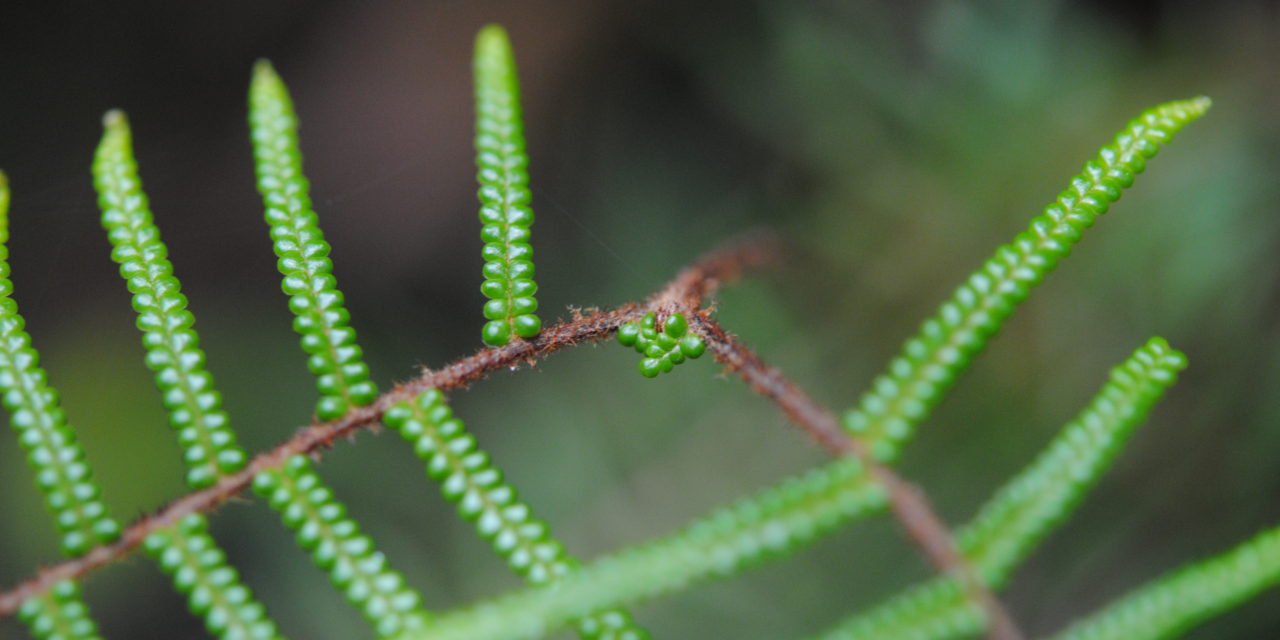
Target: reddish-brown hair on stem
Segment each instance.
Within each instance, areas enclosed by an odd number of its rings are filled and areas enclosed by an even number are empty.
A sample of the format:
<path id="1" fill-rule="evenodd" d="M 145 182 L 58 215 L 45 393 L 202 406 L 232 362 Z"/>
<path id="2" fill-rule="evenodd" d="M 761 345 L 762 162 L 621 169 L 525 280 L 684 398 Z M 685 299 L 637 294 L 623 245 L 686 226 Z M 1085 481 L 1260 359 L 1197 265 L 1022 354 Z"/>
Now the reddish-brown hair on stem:
<path id="1" fill-rule="evenodd" d="M 777 404 L 791 420 L 832 453 L 857 457 L 887 490 L 892 511 L 911 539 L 938 569 L 958 577 L 988 617 L 988 637 L 994 640 L 1019 640 L 1021 634 L 1001 604 L 956 550 L 950 533 L 920 491 L 869 456 L 864 446 L 841 429 L 832 413 L 811 400 L 806 393 L 721 328 L 701 306 L 726 281 L 776 262 L 781 252 L 778 239 L 766 232 L 752 232 L 706 255 L 679 273 L 669 284 L 643 304 L 627 304 L 608 311 L 575 312 L 572 320 L 548 327 L 532 340 L 515 340 L 502 347 L 486 348 L 437 370 L 424 370 L 419 377 L 396 386 L 368 406 L 354 409 L 335 421 L 311 424 L 280 445 L 255 457 L 242 471 L 222 477 L 215 485 L 179 498 L 128 526 L 116 543 L 98 546 L 82 556 L 40 569 L 33 577 L 0 595 L 0 618 L 14 614 L 25 600 L 43 593 L 59 580 L 79 578 L 130 553 L 151 533 L 173 524 L 190 513 L 210 511 L 245 490 L 259 472 L 280 467 L 288 458 L 302 453 L 317 458 L 338 439 L 377 425 L 388 408 L 431 388 L 448 390 L 466 386 L 500 369 L 529 364 L 553 352 L 585 342 L 609 338 L 623 323 L 637 321 L 649 311 L 664 317 L 677 311 L 686 314 L 694 331 L 704 339 L 716 359 L 744 379 L 751 388 Z"/>

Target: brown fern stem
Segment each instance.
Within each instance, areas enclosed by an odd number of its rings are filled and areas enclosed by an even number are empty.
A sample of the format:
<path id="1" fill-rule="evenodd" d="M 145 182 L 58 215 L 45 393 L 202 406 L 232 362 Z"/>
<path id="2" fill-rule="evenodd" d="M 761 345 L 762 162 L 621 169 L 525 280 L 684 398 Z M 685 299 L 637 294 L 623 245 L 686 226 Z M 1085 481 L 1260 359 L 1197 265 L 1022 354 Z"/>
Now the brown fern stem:
<path id="1" fill-rule="evenodd" d="M 837 455 L 851 456 L 859 460 L 886 491 L 892 512 L 910 538 L 938 570 L 955 576 L 964 584 L 972 599 L 982 606 L 988 619 L 988 640 L 1020 640 L 1024 637 L 1002 603 L 978 576 L 971 564 L 958 552 L 948 528 L 932 508 L 923 492 L 874 459 L 862 441 L 852 437 L 840 426 L 834 415 L 811 398 L 778 370 L 767 365 L 756 353 L 729 334 L 705 312 L 694 307 L 684 310 L 690 318 L 690 327 L 704 339 L 716 360 L 741 377 L 753 390 L 777 404 L 795 424 L 801 427 L 821 445 Z"/>
<path id="2" fill-rule="evenodd" d="M 317 458 L 340 438 L 353 436 L 362 429 L 376 427 L 385 411 L 395 403 L 409 400 L 427 388 L 456 389 L 481 379 L 493 371 L 530 364 L 555 351 L 587 341 L 607 340 L 624 322 L 637 321 L 647 312 L 659 310 L 659 305 L 673 302 L 697 307 L 724 282 L 748 269 L 764 267 L 778 259 L 778 240 L 768 233 L 754 232 L 709 253 L 684 270 L 646 305 L 626 304 L 610 311 L 574 312 L 574 319 L 543 330 L 534 340 L 513 340 L 507 346 L 483 349 L 438 370 L 424 370 L 418 378 L 398 385 L 378 398 L 373 404 L 351 410 L 340 419 L 303 426 L 292 438 L 252 459 L 241 472 L 226 476 L 214 485 L 179 498 L 130 524 L 115 543 L 96 547 L 81 556 L 39 569 L 34 576 L 0 595 L 0 619 L 14 614 L 23 602 L 46 591 L 60 580 L 79 578 L 134 551 L 150 533 L 171 525 L 190 513 L 210 511 L 247 489 L 258 472 L 279 468 L 293 455 L 304 454 Z"/>
<path id="3" fill-rule="evenodd" d="M 306 454 L 317 458 L 339 439 L 378 425 L 384 412 L 393 404 L 410 399 L 428 388 L 447 390 L 466 386 L 497 370 L 531 364 L 550 353 L 588 341 L 608 339 L 622 323 L 636 321 L 651 310 L 665 316 L 676 311 L 685 312 L 718 361 L 739 374 L 754 390 L 774 401 L 797 424 L 833 453 L 858 457 L 886 489 L 894 513 L 909 536 L 939 569 L 959 577 L 986 612 L 991 640 L 1019 640 L 1022 636 L 1003 607 L 956 550 L 949 531 L 917 489 L 872 459 L 861 443 L 849 437 L 839 426 L 834 416 L 710 319 L 710 311 L 699 309 L 723 282 L 738 277 L 743 271 L 775 263 L 781 250 L 775 236 L 757 231 L 706 255 L 684 270 L 645 304 L 627 304 L 609 311 L 575 312 L 572 320 L 544 329 L 534 340 L 514 340 L 503 347 L 487 348 L 438 370 L 424 370 L 418 378 L 396 386 L 368 406 L 354 409 L 338 420 L 304 426 L 289 440 L 255 457 L 242 471 L 222 478 L 216 485 L 184 496 L 127 526 L 117 543 L 97 547 L 82 556 L 40 569 L 33 577 L 0 595 L 0 618 L 14 614 L 24 601 L 45 592 L 60 580 L 78 578 L 128 554 L 152 532 L 171 525 L 189 513 L 210 511 L 244 491 L 260 471 L 279 468 L 293 455 Z"/>

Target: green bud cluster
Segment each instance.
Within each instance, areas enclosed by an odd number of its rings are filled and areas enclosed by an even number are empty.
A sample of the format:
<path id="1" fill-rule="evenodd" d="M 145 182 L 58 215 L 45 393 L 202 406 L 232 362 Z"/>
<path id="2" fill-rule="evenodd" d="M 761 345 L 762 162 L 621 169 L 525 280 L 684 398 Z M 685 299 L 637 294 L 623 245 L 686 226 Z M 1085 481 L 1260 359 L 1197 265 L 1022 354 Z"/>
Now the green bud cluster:
<path id="1" fill-rule="evenodd" d="M 480 289 L 489 300 L 484 306 L 484 314 L 488 321 L 483 327 L 482 338 L 487 345 L 500 346 L 507 344 L 513 336 L 533 338 L 541 331 L 541 319 L 537 316 L 536 283 L 534 279 L 533 249 L 529 243 L 533 214 L 529 205 L 531 199 L 518 83 L 513 52 L 505 30 L 496 25 L 488 25 L 479 32 L 475 45 L 474 68 L 476 119 L 475 149 L 479 190 L 483 269 L 484 280 Z"/>
<path id="2" fill-rule="evenodd" d="M 531 508 L 519 498 L 516 489 L 504 481 L 502 472 L 494 466 L 460 419 L 456 418 L 439 390 L 429 388 L 410 401 L 394 404 L 384 415 L 384 423 L 414 445 L 415 454 L 425 462 L 428 475 L 439 483 L 445 498 L 454 503 L 463 519 L 474 522 L 478 534 L 490 543 L 512 570 L 532 584 L 543 584 L 557 580 L 573 571 L 577 563 L 568 556 L 562 543 L 552 537 L 545 522 L 533 516 Z M 600 638 L 629 638 L 637 640 L 649 637 L 647 632 L 636 626 L 626 611 L 614 609 L 597 613 L 578 621 L 579 635 L 588 640 Z"/>
<path id="3" fill-rule="evenodd" d="M 651 379 L 662 373 L 670 372 L 676 364 L 684 362 L 686 358 L 696 359 L 705 352 L 706 346 L 702 339 L 695 335 L 688 333 L 688 323 L 682 313 L 674 313 L 668 316 L 660 331 L 658 327 L 656 313 L 648 312 L 639 323 L 632 322 L 626 323 L 619 327 L 617 334 L 618 341 L 625 346 L 632 347 L 644 357 L 639 364 L 641 374 Z"/>
<path id="4" fill-rule="evenodd" d="M 878 377 L 853 409 L 844 414 L 844 427 L 868 443 L 874 455 L 882 461 L 895 460 L 903 444 L 970 361 L 1028 294 L 1070 251 L 1083 235 L 1145 168 L 1146 161 L 1186 125 L 1204 114 L 1211 105 L 1207 97 L 1164 103 L 1140 114 L 1089 162 L 1064 191 L 1009 244 L 1002 247 L 958 289 L 903 347 L 902 353 L 891 361 L 887 372 Z"/>
<path id="5" fill-rule="evenodd" d="M 296 532 L 298 545 L 311 552 L 313 561 L 320 568 L 329 571 L 332 583 L 341 590 L 352 604 L 361 609 L 366 619 L 382 638 L 421 628 L 427 624 L 427 614 L 420 609 L 421 596 L 406 585 L 403 575 L 388 567 L 385 556 L 375 548 L 373 541 L 361 532 L 357 523 L 347 515 L 345 506 L 335 499 L 331 490 L 325 486 L 306 457 L 299 455 L 289 459 L 281 469 L 264 471 L 254 478 L 253 489 L 281 513 L 284 523 Z"/>
<path id="6" fill-rule="evenodd" d="M 250 122 L 258 189 L 263 198 L 278 268 L 283 277 L 282 288 L 290 297 L 289 306 L 295 317 L 293 327 L 300 336 L 302 348 L 309 355 L 308 366 L 317 377 L 317 387 L 321 395 L 315 410 L 319 420 L 334 420 L 354 407 L 369 405 L 379 392 L 371 380 L 346 309 L 342 292 L 337 287 L 328 245 L 319 227 L 309 194 L 309 184 L 303 173 L 297 135 L 297 119 L 286 87 L 268 62 L 262 61 L 256 66 L 250 91 Z"/>
<path id="7" fill-rule="evenodd" d="M 204 368 L 205 356 L 193 327 L 195 319 L 187 309 L 187 304 L 148 205 L 133 155 L 131 133 L 124 113 L 111 110 L 104 118 L 105 132 L 94 159 L 93 173 L 102 215 L 101 220 L 113 247 L 111 258 L 121 266 L 119 270 L 133 296 L 133 306 L 137 313 L 137 326 L 143 333 L 147 365 L 155 374 L 155 382 L 162 391 L 171 426 L 178 431 L 188 469 L 186 482 L 195 489 L 211 486 L 220 476 L 238 471 L 246 462 L 245 453 L 239 448 L 210 373 Z"/>
<path id="8" fill-rule="evenodd" d="M 226 640 L 271 640 L 280 638 L 274 623 L 266 614 L 265 608 L 254 599 L 249 588 L 241 583 L 238 572 L 226 563 L 226 557 L 208 533 L 206 517 L 199 514 L 188 514 L 175 524 L 152 533 L 144 541 L 144 548 L 173 579 L 176 587 L 188 597 L 188 606 L 193 613 L 204 618 L 207 630 L 216 637 Z"/>

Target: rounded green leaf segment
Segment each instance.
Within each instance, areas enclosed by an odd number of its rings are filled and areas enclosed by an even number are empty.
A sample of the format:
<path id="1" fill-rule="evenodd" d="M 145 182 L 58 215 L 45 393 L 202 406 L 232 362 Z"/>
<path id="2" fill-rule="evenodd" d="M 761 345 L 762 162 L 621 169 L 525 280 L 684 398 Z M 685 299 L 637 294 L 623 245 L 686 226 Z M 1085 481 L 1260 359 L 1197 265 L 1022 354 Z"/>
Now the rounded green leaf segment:
<path id="1" fill-rule="evenodd" d="M 254 491 L 268 499 L 272 507 L 281 512 L 285 525 L 297 532 L 298 545 L 311 552 L 314 564 L 329 571 L 331 580 L 362 613 L 381 638 L 427 626 L 427 615 L 420 607 L 422 597 L 406 585 L 402 575 L 389 567 L 383 554 L 376 550 L 372 540 L 361 532 L 357 523 L 347 516 L 345 507 L 335 499 L 331 490 L 323 484 L 305 456 L 294 456 L 287 461 L 282 469 L 265 471 L 256 476 L 253 485 Z"/>
<path id="2" fill-rule="evenodd" d="M 31 345 L 31 337 L 24 331 L 25 323 L 12 296 L 13 291 L 8 260 L 8 209 L 10 197 L 6 176 L 0 172 L 0 388 L 4 405 L 10 413 L 10 421 L 26 454 L 27 462 L 35 474 L 36 484 L 44 495 L 46 507 L 53 516 L 61 536 L 60 545 L 64 554 L 77 557 L 95 545 L 115 541 L 122 531 L 117 521 L 110 517 L 100 497 L 100 491 L 73 430 L 68 426 L 56 391 L 48 386 L 45 372 L 39 365 L 39 355 Z"/>
<path id="3" fill-rule="evenodd" d="M 656 313 L 650 312 L 645 315 L 639 323 L 626 323 L 619 327 L 617 337 L 621 344 L 631 347 L 644 356 L 639 365 L 639 370 L 644 377 L 652 378 L 672 370 L 675 365 L 683 362 L 688 358 L 696 359 L 704 353 L 706 348 L 705 344 L 698 336 L 688 333 L 688 323 L 683 314 L 677 313 L 671 314 L 659 330 Z"/>
<path id="4" fill-rule="evenodd" d="M 844 427 L 868 443 L 873 453 L 884 462 L 895 459 L 906 440 L 970 361 L 1035 285 L 1071 250 L 1086 229 L 1114 203 L 1145 167 L 1145 163 L 1184 126 L 1204 114 L 1211 105 L 1207 97 L 1166 103 L 1143 112 L 1098 153 L 1060 195 L 1011 243 L 1002 247 L 945 302 L 935 315 L 925 321 L 918 334 L 905 343 L 902 353 L 890 362 L 887 372 L 878 377 L 856 406 L 844 415 Z"/>
<path id="5" fill-rule="evenodd" d="M 188 596 L 188 606 L 193 613 L 204 618 L 207 630 L 216 637 L 226 640 L 267 640 L 280 638 L 273 621 L 267 617 L 264 607 L 254 599 L 249 589 L 241 583 L 238 572 L 226 563 L 226 557 L 208 533 L 206 519 L 200 514 L 189 514 L 174 525 L 154 532 L 145 539 L 144 547 L 173 578 L 176 587 Z"/>
<path id="6" fill-rule="evenodd" d="M 384 423 L 414 445 L 415 453 L 425 462 L 428 475 L 440 483 L 445 498 L 455 503 L 461 516 L 475 523 L 477 533 L 492 544 L 495 551 L 505 559 L 512 570 L 532 584 L 543 584 L 557 580 L 572 572 L 578 563 L 566 554 L 564 546 L 552 537 L 545 522 L 533 516 L 531 508 L 519 499 L 516 489 L 504 481 L 501 471 L 493 466 L 487 454 L 478 448 L 475 438 L 467 432 L 462 421 L 454 417 L 441 392 L 430 388 L 411 401 L 394 404 L 384 415 Z M 618 608 L 594 613 L 576 622 L 580 635 L 588 640 L 623 638 L 638 640 L 650 637 L 645 630 L 635 625 L 629 613 Z"/>
<path id="7" fill-rule="evenodd" d="M 89 615 L 79 587 L 73 580 L 64 580 L 55 584 L 51 589 L 40 596 L 27 600 L 18 611 L 18 616 L 28 627 L 36 637 L 52 640 L 99 640 L 100 636 L 96 625 Z"/>
<path id="8" fill-rule="evenodd" d="M 349 325 L 349 314 L 332 272 L 333 266 L 329 257 L 330 247 L 325 241 L 309 196 L 309 184 L 303 173 L 297 134 L 297 119 L 286 87 L 268 62 L 262 61 L 256 65 L 250 91 L 250 123 L 258 189 L 263 199 L 278 267 L 283 276 L 282 289 L 290 297 L 289 306 L 295 315 L 294 329 L 301 337 L 301 346 L 309 356 L 308 367 L 317 377 L 317 387 L 321 395 L 315 410 L 319 419 L 327 421 L 342 417 L 350 408 L 369 405 L 377 396 L 377 387 L 371 380 L 353 329 Z"/>
<path id="9" fill-rule="evenodd" d="M 496 25 L 488 25 L 478 33 L 475 47 L 474 72 L 476 111 L 476 162 L 478 171 L 481 231 L 484 281 L 480 290 L 489 300 L 483 308 L 488 322 L 483 326 L 482 337 L 486 345 L 499 346 L 507 344 L 513 336 L 532 339 L 541 331 L 541 321 L 536 312 L 533 251 L 529 241 L 533 216 L 527 169 L 528 159 L 525 147 L 519 89 L 513 53 L 505 30 Z"/>
<path id="10" fill-rule="evenodd" d="M 219 477 L 242 469 L 247 457 L 238 446 L 210 373 L 204 368 L 205 356 L 199 345 L 192 314 L 187 309 L 187 304 L 150 211 L 133 156 L 131 133 L 124 113 L 111 110 L 104 118 L 105 134 L 97 150 L 92 171 L 102 214 L 101 222 L 113 247 L 112 259 L 120 265 L 120 272 L 133 296 L 133 305 L 138 314 L 136 324 L 143 334 L 147 365 L 155 374 L 155 381 L 162 391 L 171 426 L 177 431 L 188 467 L 187 483 L 196 489 L 212 485 Z"/>

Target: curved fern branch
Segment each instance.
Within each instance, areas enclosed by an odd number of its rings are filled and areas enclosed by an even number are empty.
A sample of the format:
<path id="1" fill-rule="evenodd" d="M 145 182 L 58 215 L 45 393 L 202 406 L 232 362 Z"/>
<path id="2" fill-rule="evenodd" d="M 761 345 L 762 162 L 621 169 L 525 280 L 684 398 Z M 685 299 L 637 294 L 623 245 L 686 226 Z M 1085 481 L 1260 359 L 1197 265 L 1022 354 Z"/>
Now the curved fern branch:
<path id="1" fill-rule="evenodd" d="M 286 86 L 267 61 L 257 63 L 250 89 L 250 125 L 258 178 L 286 295 L 290 295 L 289 307 L 295 315 L 294 328 L 299 333 L 321 396 L 316 411 L 322 421 L 337 418 L 354 408 L 369 405 L 377 396 L 377 387 L 369 378 L 369 371 L 332 272 L 332 262 L 308 195 L 308 183 L 302 171 L 297 134 L 297 119 Z M 426 626 L 429 615 L 421 608 L 422 597 L 406 584 L 403 575 L 387 566 L 386 560 L 333 495 L 303 456 L 293 456 L 279 469 L 266 470 L 255 478 L 254 489 L 283 514 L 285 525 L 297 532 L 299 545 L 311 552 L 314 563 L 324 569 L 382 637 Z"/>
<path id="2" fill-rule="evenodd" d="M 846 429 L 864 439 L 879 460 L 893 461 L 918 422 L 925 417 L 950 386 L 958 372 L 962 371 L 1034 286 L 1066 256 L 1084 233 L 1145 167 L 1145 163 L 1184 126 L 1204 114 L 1211 104 L 1207 97 L 1161 104 L 1140 114 L 1087 164 L 1081 174 L 1011 243 L 1001 247 L 922 326 L 918 334 L 906 341 L 902 353 L 891 361 L 887 372 L 879 376 L 843 420 Z"/>
<path id="3" fill-rule="evenodd" d="M 1177 637 L 1194 626 L 1245 601 L 1257 593 L 1280 582 L 1280 527 L 1267 530 L 1227 552 L 1204 561 L 1181 568 L 1138 589 L 1100 611 L 1075 623 L 1058 635 L 1053 640 L 1164 640 Z"/>
<path id="4" fill-rule="evenodd" d="M 514 640 L 538 637 L 573 620 L 606 607 L 653 598 L 688 586 L 695 581 L 712 577 L 733 575 L 761 559 L 787 555 L 847 521 L 885 510 L 886 495 L 858 462 L 845 458 L 784 482 L 771 489 L 718 510 L 670 536 L 597 560 L 550 586 L 522 590 L 457 613 L 445 614 L 427 632 L 401 635 L 402 640 Z"/>
<path id="5" fill-rule="evenodd" d="M 155 382 L 162 392 L 171 425 L 177 428 L 188 470 L 185 480 L 194 488 L 206 487 L 243 467 L 247 456 L 238 446 L 210 374 L 204 368 L 204 352 L 198 348 L 198 336 L 192 328 L 194 322 L 160 237 L 141 184 L 133 153 L 131 132 L 124 113 L 113 109 L 104 116 L 104 134 L 94 158 L 93 171 L 103 223 L 113 247 L 112 259 L 120 264 L 120 271 L 133 295 L 133 306 L 138 313 L 137 326 L 143 333 L 147 366 L 156 373 Z M 204 617 L 207 629 L 228 640 L 243 638 L 278 638 L 275 623 L 265 617 L 265 610 L 240 582 L 237 572 L 225 564 L 225 555 L 207 533 L 204 516 L 193 513 L 172 526 L 150 534 L 144 545 L 172 578 L 176 587 L 187 595 L 190 611 Z"/>
<path id="6" fill-rule="evenodd" d="M 136 324 L 143 334 L 147 366 L 154 372 L 156 385 L 161 389 L 171 425 L 177 431 L 189 469 L 185 479 L 194 489 L 212 485 L 220 476 L 237 471 L 244 466 L 247 457 L 237 444 L 211 375 L 204 367 L 205 357 L 193 328 L 194 320 L 169 260 L 141 185 L 133 155 L 131 135 L 124 113 L 110 110 L 104 118 L 105 133 L 94 160 L 93 170 L 102 216 L 101 221 L 113 246 L 112 257 L 133 296 L 133 305 L 138 314 Z"/>
<path id="7" fill-rule="evenodd" d="M 45 495 L 45 504 L 61 533 L 60 546 L 64 555 L 74 557 L 83 554 L 95 545 L 112 542 L 121 535 L 120 525 L 108 513 L 74 430 L 67 425 L 55 391 L 46 384 L 47 376 L 39 364 L 39 357 L 24 329 L 25 322 L 11 296 L 13 291 L 8 260 L 8 216 L 11 197 L 6 174 L 0 170 L 0 393 L 28 462 L 35 474 L 36 484 Z M 65 579 L 40 596 L 25 603 L 18 614 L 36 637 L 54 639 L 96 640 L 99 636 L 76 582 Z"/>
<path id="8" fill-rule="evenodd" d="M 506 345 L 513 335 L 530 339 L 541 331 L 541 320 L 536 314 L 533 250 L 529 242 L 533 213 L 531 208 L 520 96 L 513 52 L 505 30 L 497 25 L 488 25 L 479 32 L 475 43 L 474 70 L 476 114 L 476 162 L 478 171 L 481 230 L 484 260 L 482 293 L 491 300 L 484 305 L 484 314 L 488 321 L 481 332 L 484 342 L 493 346 Z"/>
<path id="9" fill-rule="evenodd" d="M 56 391 L 48 386 L 46 373 L 39 365 L 39 355 L 31 345 L 31 339 L 24 329 L 25 323 L 12 296 L 13 288 L 8 261 L 8 207 L 10 198 L 7 180 L 0 172 L 0 387 L 4 405 L 10 412 L 10 421 L 27 456 L 27 462 L 35 474 L 36 484 L 45 496 L 45 506 L 52 515 L 61 534 L 60 545 L 64 555 L 78 556 L 98 544 L 110 543 L 120 536 L 120 524 L 110 516 L 100 497 L 101 493 L 73 430 L 68 426 Z"/>
<path id="10" fill-rule="evenodd" d="M 265 203 L 265 218 L 269 225 L 280 272 L 283 276 L 282 289 L 290 298 L 289 305 L 295 316 L 294 329 L 301 337 L 302 349 L 310 355 L 309 368 L 317 377 L 317 387 L 321 395 L 316 407 L 316 416 L 325 421 L 338 418 L 354 407 L 366 406 L 376 398 L 378 392 L 365 364 L 334 276 L 329 245 L 325 241 L 309 196 L 309 184 L 302 171 L 297 135 L 297 119 L 286 87 L 268 61 L 260 61 L 255 68 L 250 90 L 250 121 L 258 188 Z"/>
<path id="11" fill-rule="evenodd" d="M 1150 340 L 1110 373 L 1108 381 L 1089 403 L 1033 462 L 998 491 L 973 520 L 956 534 L 958 547 L 987 584 L 996 589 L 1004 585 L 1012 570 L 1052 529 L 1065 520 L 1102 475 L 1137 425 L 1141 424 L 1186 363 L 1185 356 L 1157 337 Z M 939 640 L 968 637 L 984 629 L 982 613 L 966 596 L 958 581 L 951 578 L 938 578 L 911 588 L 868 611 L 851 616 L 818 637 L 822 640 L 873 640 L 879 638 L 912 638 L 916 640 Z"/>
<path id="12" fill-rule="evenodd" d="M 430 388 L 411 401 L 393 404 L 384 415 L 384 423 L 413 444 L 415 452 L 427 465 L 427 473 L 440 483 L 445 497 L 456 504 L 461 517 L 474 522 L 479 535 L 490 542 L 512 570 L 532 584 L 539 585 L 557 581 L 575 569 L 578 563 L 567 554 L 563 545 L 551 536 L 546 523 L 533 516 L 531 508 L 519 498 L 517 490 L 504 481 L 501 471 L 492 464 L 487 454 L 477 448 L 475 438 L 467 432 L 462 421 L 454 417 L 441 392 Z M 640 640 L 649 637 L 649 633 L 634 623 L 630 614 L 620 608 L 594 613 L 576 622 L 580 635 L 587 640 L 621 638 Z"/>

